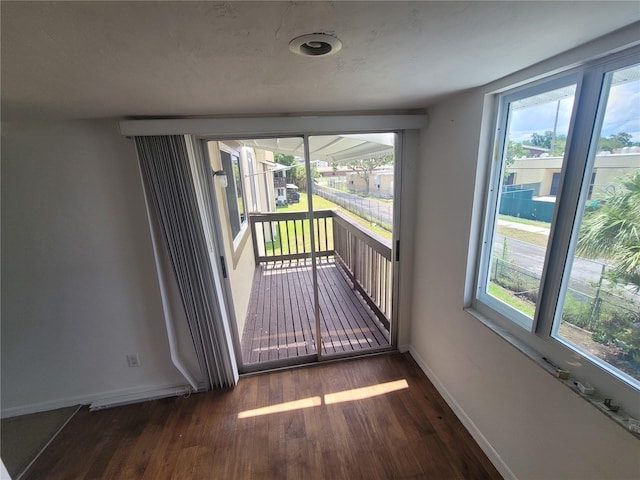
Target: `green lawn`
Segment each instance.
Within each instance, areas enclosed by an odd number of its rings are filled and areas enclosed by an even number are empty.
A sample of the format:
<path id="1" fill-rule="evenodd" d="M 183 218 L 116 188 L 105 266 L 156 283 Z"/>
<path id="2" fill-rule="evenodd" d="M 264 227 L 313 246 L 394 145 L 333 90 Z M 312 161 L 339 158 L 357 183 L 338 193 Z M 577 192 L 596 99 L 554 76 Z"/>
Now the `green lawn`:
<path id="1" fill-rule="evenodd" d="M 295 204 L 289 204 L 285 206 L 277 206 L 277 212 L 287 212 L 308 211 L 308 198 L 306 193 L 300 192 L 300 202 Z M 339 209 L 338 205 L 317 195 L 314 195 L 313 200 L 313 206 L 314 210 Z"/>
<path id="2" fill-rule="evenodd" d="M 298 220 L 294 221 L 277 221 L 275 241 L 271 242 L 266 242 L 267 253 L 279 255 L 284 254 L 307 253 L 311 251 L 311 241 L 309 225 L 309 221 Z M 319 234 L 317 228 L 315 232 L 316 238 L 317 251 L 329 250 L 333 249 L 333 222 L 325 219 L 318 219 L 320 232 Z M 325 220 L 326 222 L 326 238 L 324 234 L 325 228 Z"/>
<path id="3" fill-rule="evenodd" d="M 511 239 L 514 239 L 536 245 L 541 246 L 546 248 L 548 241 L 548 234 L 525 231 L 520 229 L 502 225 L 496 225 L 496 231 L 497 233 Z M 545 228 L 550 228 L 550 223 L 504 215 L 498 215 L 499 219 L 502 220 L 520 224 Z"/>
<path id="4" fill-rule="evenodd" d="M 516 296 L 510 291 L 490 281 L 488 289 L 489 294 L 515 308 L 524 314 L 533 319 L 535 312 L 535 305 L 523 300 Z"/>
<path id="5" fill-rule="evenodd" d="M 331 209 L 336 210 L 352 219 L 367 229 L 387 239 L 391 240 L 392 234 L 387 230 L 376 224 L 372 223 L 365 219 L 354 214 L 334 203 L 324 198 L 314 194 L 313 199 L 313 206 L 314 210 L 320 210 Z M 300 202 L 296 204 L 290 204 L 286 206 L 277 206 L 277 212 L 285 212 L 308 211 L 308 198 L 306 193 L 300 192 Z"/>
<path id="6" fill-rule="evenodd" d="M 498 215 L 499 219 L 516 223 L 520 223 L 520 224 L 536 226 L 546 228 L 550 228 L 552 224 L 540 221 L 505 215 Z"/>
<path id="7" fill-rule="evenodd" d="M 298 220 L 294 221 L 279 221 L 275 227 L 275 237 L 273 242 L 266 241 L 267 254 L 285 255 L 306 252 L 310 252 L 311 241 L 308 221 Z M 351 213 L 330 201 L 314 194 L 313 201 L 313 210 L 336 210 L 352 219 L 363 226 L 365 230 L 370 230 L 388 239 L 392 237 L 390 232 Z M 315 238 L 319 251 L 333 249 L 333 220 L 321 218 L 314 221 L 319 225 L 319 238 Z M 300 203 L 277 207 L 277 213 L 308 211 L 308 198 L 306 193 L 300 193 Z M 314 233 L 318 236 L 318 228 Z"/>
<path id="8" fill-rule="evenodd" d="M 546 248 L 548 241 L 548 236 L 543 234 L 539 233 L 530 232 L 521 230 L 502 225 L 496 225 L 496 231 L 497 233 L 504 236 L 509 239 L 514 239 L 541 246 Z"/>

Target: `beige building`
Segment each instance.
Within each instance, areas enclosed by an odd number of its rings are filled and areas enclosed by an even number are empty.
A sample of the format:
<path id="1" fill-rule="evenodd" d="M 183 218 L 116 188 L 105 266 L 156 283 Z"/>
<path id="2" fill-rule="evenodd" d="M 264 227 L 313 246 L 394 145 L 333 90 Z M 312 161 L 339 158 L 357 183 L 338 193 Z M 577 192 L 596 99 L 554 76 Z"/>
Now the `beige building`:
<path id="1" fill-rule="evenodd" d="M 563 162 L 563 157 L 537 157 L 517 159 L 507 170 L 508 178 L 507 183 L 513 185 L 531 185 L 535 191 L 533 196 L 556 196 Z M 593 195 L 613 188 L 619 183 L 620 179 L 633 173 L 640 169 L 640 153 L 605 154 L 596 156 L 591 182 Z"/>
<path id="2" fill-rule="evenodd" d="M 367 181 L 359 174 L 355 172 L 351 172 L 347 174 L 347 186 L 349 190 L 358 193 L 366 193 L 371 196 L 387 198 L 392 198 L 394 190 L 394 176 L 393 169 L 388 167 L 384 167 L 375 170 L 369 175 L 367 187 Z"/>

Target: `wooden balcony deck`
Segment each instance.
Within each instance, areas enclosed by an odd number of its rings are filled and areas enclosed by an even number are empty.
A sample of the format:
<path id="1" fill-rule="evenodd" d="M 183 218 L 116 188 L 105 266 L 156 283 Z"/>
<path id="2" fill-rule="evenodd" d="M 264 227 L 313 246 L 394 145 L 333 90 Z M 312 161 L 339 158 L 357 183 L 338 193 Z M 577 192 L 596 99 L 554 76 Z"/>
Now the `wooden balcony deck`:
<path id="1" fill-rule="evenodd" d="M 242 356 L 244 365 L 316 354 L 316 331 L 314 313 L 311 261 L 303 259 L 279 261 L 259 264 L 254 275 L 251 297 L 242 339 Z M 389 334 L 359 293 L 354 289 L 333 256 L 318 259 L 319 306 L 320 305 L 322 348 L 323 355 L 341 354 L 374 348 L 390 346 Z"/>

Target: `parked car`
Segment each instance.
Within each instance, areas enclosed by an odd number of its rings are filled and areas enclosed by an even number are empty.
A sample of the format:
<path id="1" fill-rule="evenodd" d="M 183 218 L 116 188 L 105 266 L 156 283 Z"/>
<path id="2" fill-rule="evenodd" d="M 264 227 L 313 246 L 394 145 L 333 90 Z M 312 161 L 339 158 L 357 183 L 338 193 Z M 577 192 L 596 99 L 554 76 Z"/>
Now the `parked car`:
<path id="1" fill-rule="evenodd" d="M 299 190 L 297 186 L 293 184 L 287 184 L 286 186 L 286 190 L 287 202 L 291 204 L 294 203 L 299 203 L 300 199 L 300 194 L 298 190 Z"/>

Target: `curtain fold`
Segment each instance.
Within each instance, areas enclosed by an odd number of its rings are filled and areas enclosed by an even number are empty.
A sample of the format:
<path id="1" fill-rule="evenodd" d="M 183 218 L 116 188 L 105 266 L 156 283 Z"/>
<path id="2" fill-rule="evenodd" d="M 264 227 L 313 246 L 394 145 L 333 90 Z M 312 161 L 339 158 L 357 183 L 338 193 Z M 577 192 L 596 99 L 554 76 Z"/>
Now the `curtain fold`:
<path id="1" fill-rule="evenodd" d="M 221 280 L 214 266 L 215 241 L 211 231 L 213 220 L 208 195 L 210 191 L 207 185 L 209 172 L 201 162 L 189 138 L 180 135 L 134 137 L 143 179 L 153 212 L 156 216 L 176 280 L 200 367 L 208 382 L 207 388 L 221 388 L 233 386 L 237 382 L 238 372 L 232 345 L 229 322 L 225 310 L 218 300 L 218 294 L 221 290 Z"/>

